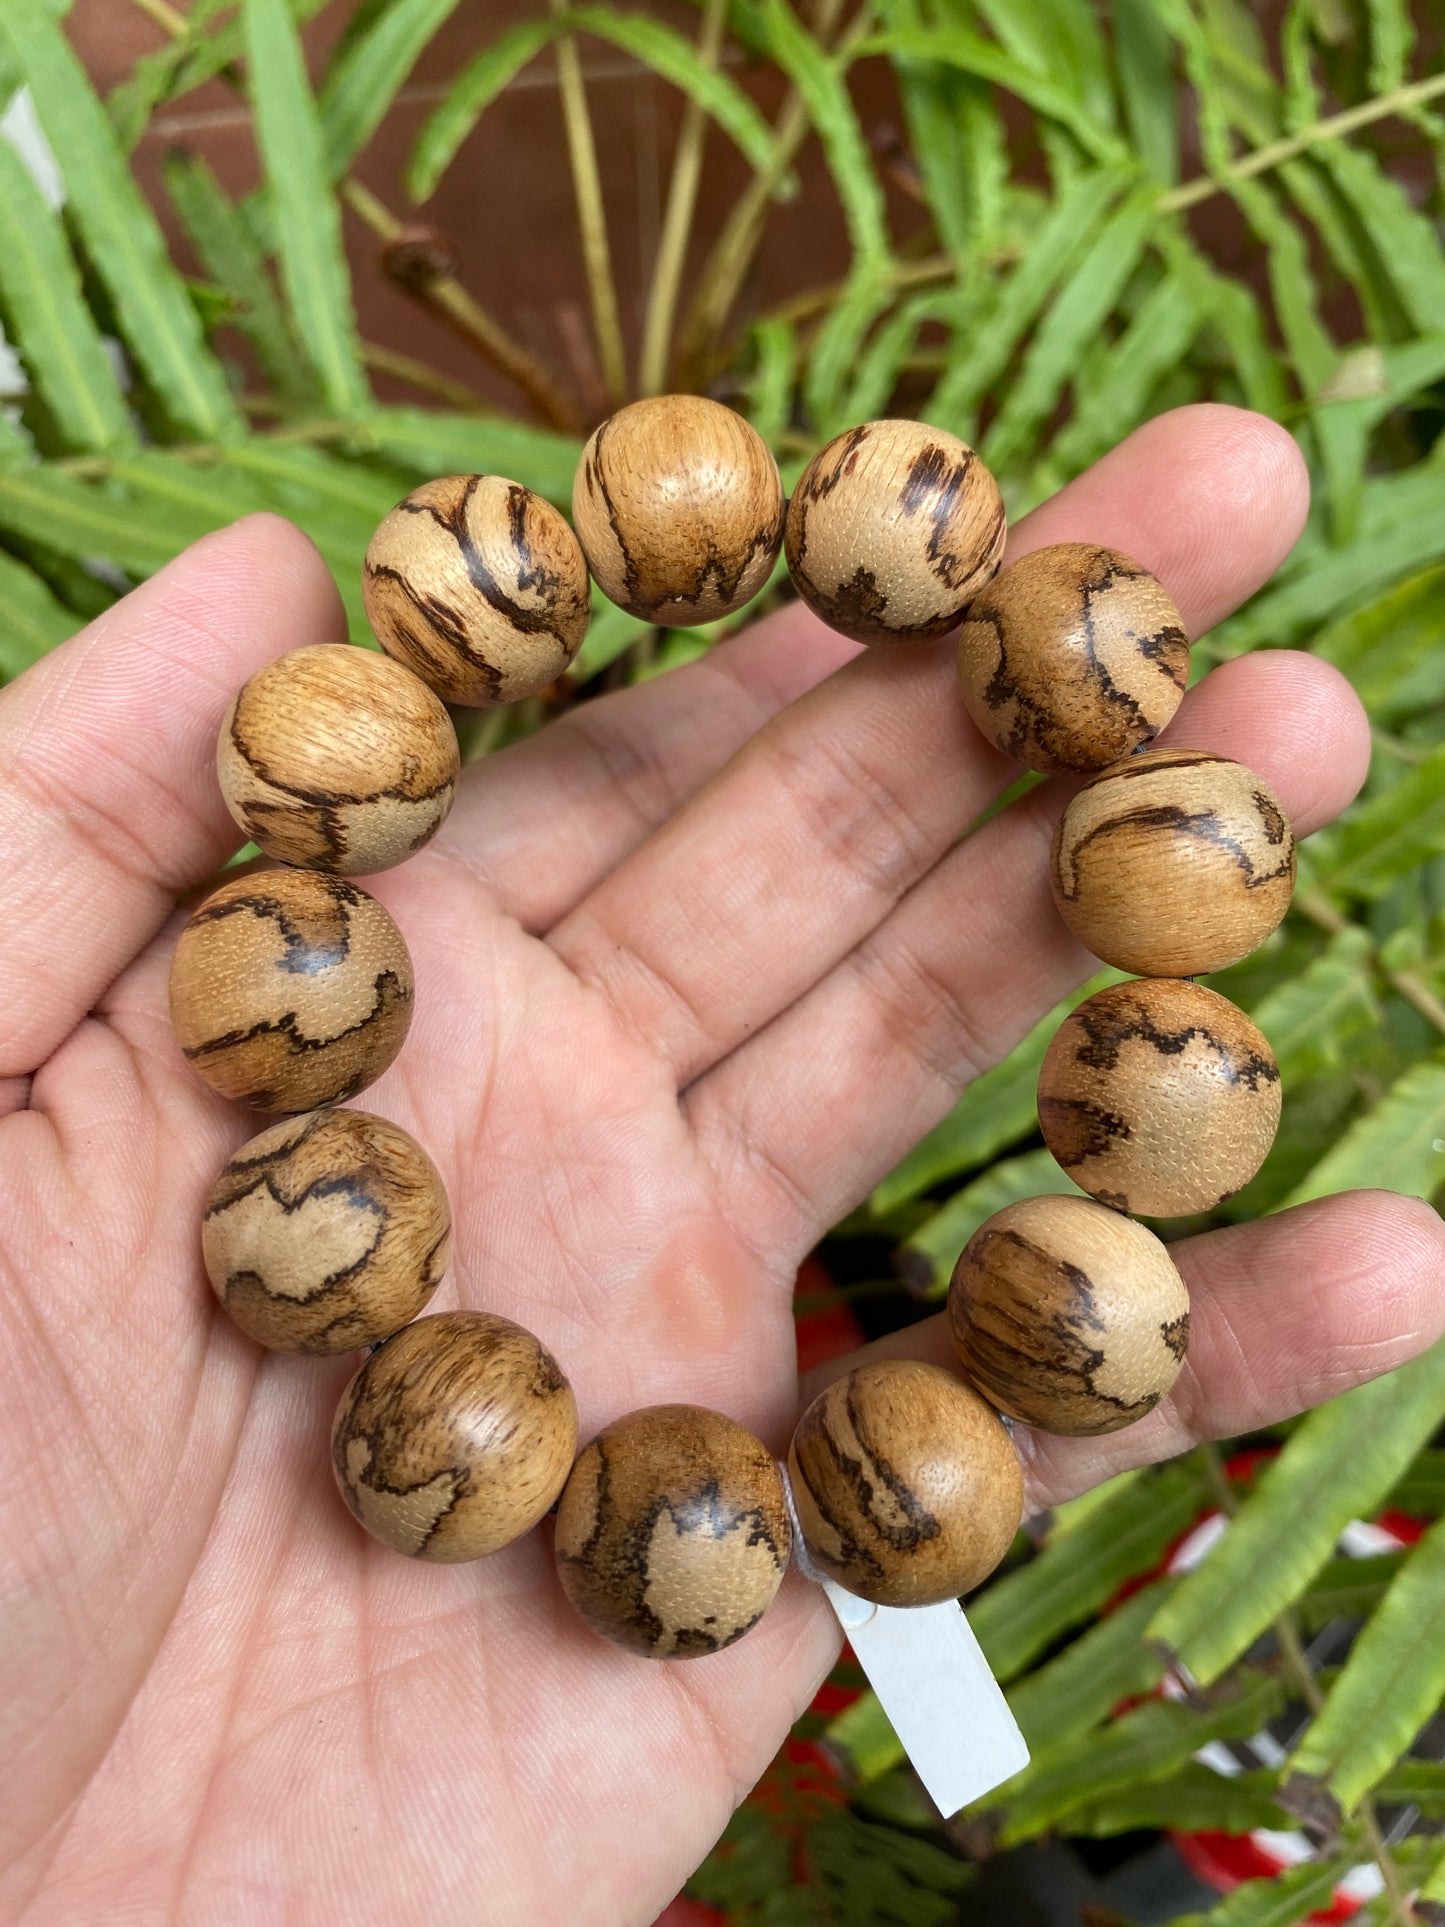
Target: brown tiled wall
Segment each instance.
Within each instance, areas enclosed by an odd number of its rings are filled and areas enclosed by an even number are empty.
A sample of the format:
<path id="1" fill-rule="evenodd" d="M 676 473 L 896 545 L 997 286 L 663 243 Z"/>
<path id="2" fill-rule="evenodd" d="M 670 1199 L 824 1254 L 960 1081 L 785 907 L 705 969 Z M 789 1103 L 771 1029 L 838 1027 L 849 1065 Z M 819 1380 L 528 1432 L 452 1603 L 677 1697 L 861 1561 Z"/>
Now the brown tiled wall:
<path id="1" fill-rule="evenodd" d="M 552 54 L 543 52 L 512 84 L 484 118 L 433 201 L 419 215 L 456 246 L 462 280 L 513 332 L 581 388 L 587 382 L 587 307 Z M 600 42 L 582 41 L 625 327 L 635 347 L 679 111 L 678 95 L 631 60 Z M 424 115 L 468 57 L 512 20 L 539 12 L 544 0 L 465 0 L 433 45 L 356 171 L 398 214 L 407 212 L 399 176 Z M 347 240 L 355 267 L 361 328 L 366 338 L 422 358 L 508 406 L 516 396 L 472 351 L 380 277 L 373 237 L 348 213 Z M 803 190 L 797 201 L 775 211 L 748 297 L 765 305 L 837 275 L 847 260 L 841 223 L 815 147 L 802 161 Z M 160 163 L 168 145 L 181 144 L 203 153 L 233 192 L 255 184 L 256 162 L 247 119 L 230 91 L 218 81 L 158 117 L 135 157 L 139 176 L 173 229 L 160 182 Z M 162 43 L 160 31 L 126 0 L 76 0 L 67 29 L 103 90 L 121 80 L 136 57 Z M 713 128 L 695 227 L 694 269 L 747 175 L 726 137 Z M 875 133 L 897 120 L 885 73 L 876 61 L 859 94 L 866 120 Z M 307 32 L 315 71 L 350 13 L 352 0 L 332 0 Z M 775 107 L 781 89 L 777 75 L 734 69 L 765 109 Z M 692 31 L 696 8 L 655 2 L 647 10 Z"/>

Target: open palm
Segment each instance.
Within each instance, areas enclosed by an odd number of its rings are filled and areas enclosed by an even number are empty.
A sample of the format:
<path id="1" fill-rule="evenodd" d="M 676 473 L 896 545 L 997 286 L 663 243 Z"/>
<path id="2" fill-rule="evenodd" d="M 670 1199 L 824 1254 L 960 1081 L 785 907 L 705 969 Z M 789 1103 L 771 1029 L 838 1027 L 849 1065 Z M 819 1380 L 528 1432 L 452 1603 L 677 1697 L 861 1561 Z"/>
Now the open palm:
<path id="1" fill-rule="evenodd" d="M 351 1364 L 261 1355 L 218 1313 L 199 1264 L 199 1212 L 218 1165 L 261 1121 L 210 1096 L 171 1041 L 164 997 L 175 901 L 235 845 L 210 769 L 217 725 L 238 682 L 286 648 L 342 638 L 340 609 L 320 559 L 287 524 L 262 518 L 207 539 L 0 698 L 0 1197 L 0 1335 L 9 1379 L 0 1402 L 0 1915 L 37 1921 L 643 1923 L 672 1895 L 775 1749 L 836 1651 L 826 1608 L 796 1577 L 752 1636 L 712 1660 L 659 1666 L 606 1646 L 571 1616 L 551 1573 L 548 1529 L 473 1567 L 413 1565 L 365 1539 L 337 1501 L 328 1467 L 328 1421 Z M 434 1301 L 499 1310 L 536 1330 L 574 1380 L 584 1436 L 629 1407 L 670 1399 L 717 1406 L 783 1447 L 798 1406 L 789 1291 L 799 1257 L 1089 965 L 1053 917 L 1045 863 L 1056 785 L 965 836 L 1013 771 L 974 735 L 954 697 L 948 644 L 862 656 L 795 606 L 655 683 L 593 704 L 471 772 L 436 843 L 371 886 L 398 919 L 416 959 L 417 1018 L 398 1065 L 361 1101 L 413 1130 L 441 1166 L 457 1221 L 453 1271 Z M 1196 1303 L 1194 1351 L 1174 1398 L 1141 1427 L 1099 1442 L 1022 1437 L 1034 1503 L 1081 1489 L 1113 1469 L 1290 1412 L 1398 1363 L 1438 1334 L 1439 1220 L 1412 1200 L 1354 1195 L 1176 1246 Z M 1291 546 L 1305 503 L 1294 445 L 1258 417 L 1200 407 L 1146 427 L 1016 532 L 1014 549 L 1082 538 L 1127 549 L 1163 576 L 1196 634 L 1259 585 Z M 1348 688 L 1312 658 L 1271 654 L 1220 669 L 1189 697 L 1170 736 L 1240 757 L 1269 779 L 1304 832 L 1335 815 L 1362 779 L 1368 733 Z M 944 1355 L 933 1324 L 901 1342 Z"/>

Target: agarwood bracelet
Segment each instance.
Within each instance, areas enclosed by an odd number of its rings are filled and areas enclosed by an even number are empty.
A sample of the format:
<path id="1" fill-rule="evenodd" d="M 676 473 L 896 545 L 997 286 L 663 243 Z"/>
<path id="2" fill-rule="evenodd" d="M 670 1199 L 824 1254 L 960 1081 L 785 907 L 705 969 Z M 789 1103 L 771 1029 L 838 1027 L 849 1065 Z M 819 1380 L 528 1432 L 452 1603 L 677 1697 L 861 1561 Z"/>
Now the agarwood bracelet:
<path id="1" fill-rule="evenodd" d="M 835 630 L 877 646 L 958 634 L 962 698 L 983 736 L 1033 770 L 1081 777 L 1055 835 L 1051 880 L 1062 921 L 1095 956 L 1136 975 L 1088 998 L 1062 1024 L 1041 1067 L 1038 1114 L 1045 1141 L 1078 1190 L 1009 1204 L 974 1233 L 956 1266 L 947 1307 L 963 1376 L 901 1359 L 852 1369 L 811 1402 L 795 1429 L 785 1471 L 811 1566 L 877 1605 L 924 1605 L 955 1597 L 989 1576 L 1019 1528 L 1024 1491 L 1008 1420 L 1071 1436 L 1112 1431 L 1152 1411 L 1176 1379 L 1189 1337 L 1189 1295 L 1164 1243 L 1136 1219 L 1207 1211 L 1241 1188 L 1264 1161 L 1279 1119 L 1279 1072 L 1265 1039 L 1240 1009 L 1190 979 L 1236 961 L 1270 936 L 1291 900 L 1295 844 L 1280 806 L 1261 779 L 1225 757 L 1148 748 L 1183 696 L 1190 645 L 1172 600 L 1147 569 L 1111 548 L 1066 543 L 1034 552 L 1001 572 L 1005 509 L 993 476 L 965 443 L 915 421 L 873 421 L 843 433 L 814 456 L 787 502 L 773 457 L 746 420 L 714 402 L 684 395 L 633 403 L 595 431 L 577 468 L 572 526 L 530 489 L 493 475 L 426 482 L 384 518 L 367 551 L 363 593 L 383 655 L 337 645 L 297 649 L 251 677 L 228 710 L 218 739 L 218 780 L 236 824 L 279 866 L 228 881 L 192 914 L 174 950 L 170 1000 L 177 1041 L 217 1093 L 283 1117 L 228 1160 L 206 1203 L 201 1250 L 214 1291 L 243 1331 L 266 1348 L 326 1355 L 373 1347 L 342 1394 L 333 1429 L 334 1476 L 355 1519 L 386 1546 L 425 1561 L 475 1560 L 511 1543 L 556 1508 L 556 1563 L 564 1592 L 590 1626 L 638 1654 L 678 1658 L 720 1650 L 756 1624 L 777 1591 L 793 1546 L 785 1474 L 765 1445 L 728 1416 L 688 1405 L 658 1405 L 615 1420 L 578 1451 L 577 1407 L 567 1378 L 544 1344 L 513 1321 L 480 1310 L 418 1316 L 446 1270 L 452 1226 L 442 1179 L 422 1148 L 396 1124 L 341 1105 L 379 1077 L 403 1046 L 413 1006 L 413 965 L 395 922 L 352 878 L 396 865 L 428 841 L 448 814 L 460 768 L 446 702 L 479 705 L 519 701 L 557 681 L 582 645 L 592 581 L 634 615 L 674 626 L 709 622 L 740 608 L 767 582 L 782 547 L 798 594 Z"/>

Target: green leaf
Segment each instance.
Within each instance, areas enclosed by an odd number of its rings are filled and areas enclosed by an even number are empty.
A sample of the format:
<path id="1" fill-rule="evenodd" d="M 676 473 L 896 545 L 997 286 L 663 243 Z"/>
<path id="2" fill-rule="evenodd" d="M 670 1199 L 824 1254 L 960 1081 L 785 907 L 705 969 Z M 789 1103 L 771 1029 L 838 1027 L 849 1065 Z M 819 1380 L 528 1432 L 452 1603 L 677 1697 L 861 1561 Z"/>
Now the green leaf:
<path id="1" fill-rule="evenodd" d="M 1351 813 L 1335 842 L 1333 858 L 1325 873 L 1332 888 L 1366 898 L 1379 896 L 1394 879 L 1445 851 L 1445 751 L 1444 747 Z"/>
<path id="2" fill-rule="evenodd" d="M 898 54 L 893 63 L 907 122 L 910 144 L 924 183 L 927 199 L 945 247 L 961 263 L 995 242 L 1003 227 L 1008 162 L 1005 130 L 991 86 L 960 70 Z M 910 29 L 923 26 L 918 0 L 881 0 L 879 11 L 888 27 Z"/>
<path id="3" fill-rule="evenodd" d="M 417 409 L 380 407 L 371 409 L 358 427 L 382 453 L 425 476 L 455 473 L 490 472 L 521 482 L 560 506 L 568 506 L 582 444 L 568 437 L 497 416 L 469 416 Z"/>
<path id="4" fill-rule="evenodd" d="M 1292 1760 L 1292 1771 L 1284 1790 L 1285 1804 L 1315 1821 L 1332 1820 L 1332 1830 L 1386 1774 L 1445 1700 L 1445 1642 L 1440 1639 L 1441 1614 L 1445 1611 L 1445 1522 L 1437 1523 L 1410 1553 L 1377 1611 L 1367 1622 Z"/>
<path id="5" fill-rule="evenodd" d="M 1333 1621 L 1346 1618 L 1367 1618 L 1379 1604 L 1408 1554 L 1396 1550 L 1360 1558 L 1345 1556 L 1330 1560 L 1299 1598 L 1295 1611 L 1300 1628 L 1306 1632 L 1317 1632 Z"/>
<path id="6" fill-rule="evenodd" d="M 1011 1845 L 1033 1837 L 1066 1818 L 1075 1806 L 1171 1774 L 1208 1742 L 1256 1734 L 1284 1709 L 1286 1686 L 1277 1676 L 1256 1675 L 1232 1694 L 1201 1707 L 1165 1699 L 1149 1699 L 1098 1731 L 1086 1733 L 1055 1748 L 1032 1764 L 1002 1797 L 1004 1816 L 1000 1844 Z"/>
<path id="7" fill-rule="evenodd" d="M 1445 563 L 1415 574 L 1371 602 L 1328 625 L 1313 641 L 1313 651 L 1336 665 L 1347 676 L 1374 722 L 1387 724 L 1397 717 L 1409 717 L 1445 699 Z"/>
<path id="8" fill-rule="evenodd" d="M 138 59 L 126 78 L 109 95 L 106 106 L 120 142 L 128 152 L 139 141 L 157 104 L 169 97 L 179 75 L 188 63 L 208 42 L 204 31 L 218 15 L 232 5 L 234 0 L 194 0 L 184 18 L 183 32 L 155 52 Z"/>
<path id="9" fill-rule="evenodd" d="M 423 202 L 432 196 L 457 152 L 487 108 L 522 68 L 565 29 L 555 17 L 521 20 L 492 41 L 465 65 L 439 104 L 422 125 L 404 175 L 406 190 L 414 202 Z"/>
<path id="10" fill-rule="evenodd" d="M 1194 1914 L 1176 1919 L 1172 1927 L 1297 1927 L 1317 1909 L 1330 1905 L 1337 1885 L 1349 1868 L 1351 1859 L 1335 1857 L 1320 1863 L 1309 1863 L 1289 1869 L 1276 1878 L 1247 1881 L 1233 1890 L 1226 1899 L 1206 1914 Z"/>
<path id="11" fill-rule="evenodd" d="M 763 15 L 772 54 L 798 90 L 820 140 L 841 205 L 857 267 L 878 268 L 891 253 L 884 196 L 845 81 L 837 65 L 804 27 L 786 0 L 763 0 Z"/>
<path id="12" fill-rule="evenodd" d="M 1006 1205 L 1034 1195 L 1084 1195 L 1046 1150 L 1039 1149 L 1002 1161 L 954 1194 L 946 1204 L 909 1235 L 899 1253 L 899 1266 L 919 1295 L 937 1295 L 945 1290 L 958 1255 L 980 1225 Z"/>
<path id="13" fill-rule="evenodd" d="M 274 217 L 282 277 L 295 323 L 329 406 L 341 416 L 360 411 L 369 404 L 370 392 L 361 364 L 349 274 L 342 240 L 340 210 L 328 180 L 320 127 L 299 41 L 284 0 L 243 0 L 257 139 Z"/>
<path id="14" fill-rule="evenodd" d="M 1106 226 L 1044 317 L 983 445 L 984 458 L 995 468 L 1004 468 L 1047 418 L 1075 372 L 1081 354 L 1113 310 L 1125 286 L 1144 255 L 1155 221 L 1155 191 L 1152 187 L 1129 196 Z"/>
<path id="15" fill-rule="evenodd" d="M 1177 180 L 1179 149 L 1173 43 L 1164 19 L 1152 0 L 1112 0 L 1119 90 L 1134 148 L 1154 178 L 1167 185 Z"/>
<path id="16" fill-rule="evenodd" d="M 1322 952 L 1299 973 L 1283 977 L 1250 1012 L 1272 1046 L 1286 1087 L 1342 1062 L 1348 1045 L 1381 1021 L 1373 977 L 1373 947 L 1367 932 L 1352 928 L 1331 939 Z"/>
<path id="17" fill-rule="evenodd" d="M 1157 1614 L 1147 1633 L 1206 1685 L 1219 1677 L 1297 1596 L 1330 1558 L 1342 1529 L 1351 1519 L 1370 1516 L 1445 1414 L 1445 1345 L 1439 1345 L 1397 1372 L 1367 1384 L 1305 1416 L 1243 1503 L 1223 1538 Z"/>
<path id="18" fill-rule="evenodd" d="M 858 368 L 868 330 L 894 298 L 886 275 L 881 271 L 874 272 L 865 261 L 862 271 L 854 274 L 840 299 L 836 302 L 817 331 L 804 380 L 803 401 L 809 418 L 818 437 L 828 437 L 858 418 L 841 398 L 844 383 Z M 886 326 L 883 330 L 885 350 L 891 350 L 894 341 Z"/>
<path id="19" fill-rule="evenodd" d="M 166 156 L 163 175 L 170 198 L 203 265 L 236 305 L 232 321 L 250 342 L 270 383 L 293 403 L 315 398 L 315 384 L 306 368 L 292 327 L 274 286 L 260 242 L 244 212 L 226 196 L 209 164 L 200 156 L 175 149 Z"/>
<path id="20" fill-rule="evenodd" d="M 1288 1198 L 1287 1204 L 1294 1205 L 1346 1190 L 1376 1187 L 1428 1199 L 1445 1181 L 1445 1060 L 1438 1058 L 1415 1064 L 1402 1075 L 1370 1109 L 1353 1124 Z"/>
<path id="21" fill-rule="evenodd" d="M 977 78 L 996 84 L 1025 102 L 1037 113 L 1057 121 L 1072 133 L 1086 153 L 1101 163 L 1117 162 L 1125 153 L 1116 137 L 1105 127 L 1099 125 L 1074 95 L 1055 85 L 1048 75 L 1023 64 L 990 40 L 959 28 L 938 30 L 896 29 L 864 41 L 858 49 L 859 55 L 885 54 L 956 67 Z"/>
<path id="22" fill-rule="evenodd" d="M 0 31 L 28 85 L 48 143 L 62 162 L 71 212 L 114 307 L 125 341 L 177 429 L 210 441 L 239 431 L 240 420 L 221 369 L 204 342 L 200 322 L 184 284 L 170 260 L 159 224 L 132 178 L 109 121 L 80 64 L 57 25 L 41 7 L 0 8 Z"/>
<path id="23" fill-rule="evenodd" d="M 1013 1687 L 1008 1700 L 1032 1753 L 1039 1755 L 1092 1729 L 1120 1703 L 1152 1692 L 1164 1675 L 1163 1661 L 1143 1640 L 1143 1629 L 1176 1583 L 1169 1578 L 1145 1586 L 1087 1630 L 1056 1657 Z"/>
<path id="24" fill-rule="evenodd" d="M 585 32 L 619 48 L 683 92 L 720 126 L 756 170 L 766 165 L 773 151 L 774 133 L 756 106 L 728 75 L 704 63 L 692 42 L 667 24 L 640 13 L 620 13 L 604 7 L 582 6 L 551 18 L 520 21 L 495 39 L 469 62 L 421 129 L 404 178 L 413 201 L 428 200 L 481 115 L 516 74 L 546 45 L 570 32 Z M 779 193 L 791 192 L 791 179 L 783 184 Z"/>
<path id="25" fill-rule="evenodd" d="M 1077 5 L 1077 0 L 1036 0 L 1022 8 L 1013 0 L 979 0 L 979 8 L 1011 55 L 1020 62 L 1049 75 L 1068 88 L 1102 126 L 1112 125 L 1114 107 L 1107 49 L 1094 8 Z"/>
<path id="26" fill-rule="evenodd" d="M 991 1584 L 971 1602 L 968 1617 L 997 1677 L 1005 1683 L 1015 1678 L 1056 1639 L 1104 1606 L 1127 1581 L 1152 1570 L 1209 1503 L 1204 1475 L 1196 1460 L 1180 1460 L 1128 1482 L 1069 1531 L 1055 1535 L 1033 1560 Z"/>
<path id="27" fill-rule="evenodd" d="M 67 639 L 79 627 L 79 619 L 56 599 L 44 582 L 14 556 L 0 550 L 0 675 L 8 682 L 55 646 Z"/>
<path id="28" fill-rule="evenodd" d="M 328 176 L 334 181 L 341 178 L 370 141 L 423 50 L 455 10 L 458 0 L 394 0 L 367 27 L 344 46 L 328 72 L 318 98 Z"/>
<path id="29" fill-rule="evenodd" d="M 1413 206 L 1400 183 L 1384 172 L 1374 155 L 1361 146 L 1339 141 L 1326 143 L 1318 150 L 1320 161 L 1356 214 L 1361 226 L 1415 328 L 1425 334 L 1439 330 L 1445 315 L 1445 256 L 1436 227 L 1428 217 Z"/>
<path id="30" fill-rule="evenodd" d="M 164 507 L 140 508 L 120 490 L 89 484 L 41 465 L 0 471 L 0 526 L 47 548 L 82 561 L 101 557 L 144 576 L 159 568 L 205 528 L 184 525 Z"/>
<path id="31" fill-rule="evenodd" d="M 51 208 L 10 141 L 0 138 L 0 205 L 5 209 L 5 239 L 0 251 L 0 287 L 9 338 L 20 354 L 32 385 L 53 418 L 65 448 L 97 452 L 130 444 L 134 437 L 125 399 L 82 291 L 80 277 L 59 217 Z"/>
<path id="32" fill-rule="evenodd" d="M 1100 222 L 1127 182 L 1125 170 L 1102 169 L 1088 172 L 1065 188 L 1033 233 L 1018 264 L 1002 285 L 995 305 L 972 332 L 956 335 L 949 363 L 928 405 L 928 419 L 968 437 L 973 434 L 972 416 L 981 399 L 1000 378 L 1026 332 L 1074 264 L 1097 247 Z"/>
<path id="33" fill-rule="evenodd" d="M 749 334 L 755 353 L 755 364 L 746 385 L 748 418 L 766 442 L 773 444 L 790 424 L 799 347 L 796 327 L 788 321 L 765 316 L 754 324 Z"/>
<path id="34" fill-rule="evenodd" d="M 1217 1832 L 1239 1835 L 1261 1828 L 1284 1831 L 1290 1821 L 1277 1802 L 1277 1776 L 1272 1772 L 1246 1773 L 1231 1777 L 1192 1760 L 1170 1776 L 1127 1785 L 1069 1808 L 1066 1831 L 1072 1836 L 1103 1838 L 1132 1831 L 1163 1829 L 1178 1832 Z"/>

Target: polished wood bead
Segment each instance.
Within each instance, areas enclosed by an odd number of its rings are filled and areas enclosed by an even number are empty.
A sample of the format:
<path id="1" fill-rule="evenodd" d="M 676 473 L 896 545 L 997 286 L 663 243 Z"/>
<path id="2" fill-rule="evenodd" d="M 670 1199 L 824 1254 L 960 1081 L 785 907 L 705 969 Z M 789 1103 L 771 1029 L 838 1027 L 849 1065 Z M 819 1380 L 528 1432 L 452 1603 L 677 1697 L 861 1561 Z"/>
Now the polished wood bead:
<path id="1" fill-rule="evenodd" d="M 1223 969 L 1256 949 L 1280 923 L 1292 898 L 1296 863 L 1294 834 L 1275 795 L 1259 776 L 1227 758 L 1192 749 L 1145 751 L 1089 779 L 1066 807 L 1055 835 L 1052 857 L 1053 890 L 1060 914 L 1077 940 L 1105 962 L 1145 976 L 1197 976 Z"/>
<path id="2" fill-rule="evenodd" d="M 316 1354 L 338 1354 L 382 1341 L 418 1314 L 445 1273 L 450 1246 L 451 1216 L 441 1177 L 421 1146 L 400 1127 L 361 1110 L 321 1110 L 279 1123 L 252 1139 L 227 1162 L 211 1191 L 201 1227 L 204 1266 L 219 1299 L 244 1333 L 269 1349 Z"/>
<path id="3" fill-rule="evenodd" d="M 227 712 L 218 740 L 217 769 L 223 797 L 238 826 L 268 854 L 282 863 L 347 876 L 370 874 L 401 862 L 430 840 L 450 809 L 459 772 L 458 744 L 450 719 L 437 696 L 403 666 L 371 651 L 343 645 L 317 645 L 293 651 L 250 677 Z"/>
<path id="4" fill-rule="evenodd" d="M 1281 1114 L 1281 1085 L 1276 1059 L 1259 1028 L 1229 1000 L 1200 984 L 1163 978 L 1133 981 L 1106 988 L 1083 1003 L 1060 1025 L 1042 1064 L 1037 1099 L 1041 1128 L 1054 1157 L 1080 1187 L 1115 1209 L 1150 1216 L 1184 1215 L 1211 1210 L 1252 1179 L 1270 1150 Z"/>
<path id="5" fill-rule="evenodd" d="M 219 1094 L 270 1112 L 303 1112 L 341 1101 L 373 1082 L 392 1063 L 405 1038 L 412 1014 L 413 976 L 410 956 L 397 926 L 378 902 L 344 879 L 284 869 L 235 878 L 208 898 L 184 925 L 169 973 L 171 1018 L 179 1044 L 196 1072 Z"/>
<path id="6" fill-rule="evenodd" d="M 784 500 L 776 464 L 764 441 L 742 416 L 716 402 L 689 394 L 642 399 L 619 410 L 596 430 L 583 451 L 573 488 L 573 519 L 594 578 L 607 598 L 645 621 L 688 627 L 716 620 L 745 605 L 766 583 L 781 544 Z"/>
<path id="7" fill-rule="evenodd" d="M 995 479 L 972 448 L 947 432 L 909 420 L 882 420 L 857 426 L 832 440 L 810 462 L 791 497 L 786 522 L 785 546 L 789 570 L 799 594 L 826 624 L 850 638 L 868 644 L 908 643 L 941 636 L 955 627 L 971 601 L 998 568 L 1005 540 L 1005 510 Z"/>
<path id="8" fill-rule="evenodd" d="M 363 593 L 367 616 L 384 650 L 412 670 L 447 702 L 478 707 L 516 702 L 539 692 L 562 676 L 582 644 L 590 617 L 590 588 L 581 548 L 562 514 L 532 490 L 493 474 L 444 477 L 419 486 L 385 517 L 373 536 L 364 559 Z"/>
<path id="9" fill-rule="evenodd" d="M 571 1386 L 549 1351 L 531 1333 L 506 1318 L 480 1312 L 458 1311 L 426 1316 L 398 1331 L 361 1366 L 341 1397 L 333 1427 L 332 1462 L 344 1502 L 369 1533 L 398 1552 L 437 1563 L 458 1563 L 487 1556 L 525 1534 L 550 1510 L 566 1480 L 577 1446 L 577 1413 Z"/>
<path id="10" fill-rule="evenodd" d="M 792 1442 L 788 1463 L 798 1523 L 814 1563 L 846 1589 L 880 1606 L 920 1606 L 955 1598 L 981 1583 L 1003 1558 L 1021 1522 L 1023 1502 L 1022 1472 L 1015 1449 L 996 1413 L 973 1389 L 935 1365 L 895 1359 L 859 1367 L 828 1386 L 803 1413 Z"/>
<path id="11" fill-rule="evenodd" d="M 973 599 L 960 632 L 959 665 L 963 699 L 978 729 L 997 747 L 1035 771 L 1094 771 L 1115 762 L 1157 735 L 1174 715 L 1186 686 L 1190 645 L 1174 602 L 1150 572 L 1115 549 L 1068 542 L 1034 551 L 997 574 Z"/>
<path id="12" fill-rule="evenodd" d="M 653 1658 L 686 1658 L 714 1653 L 746 1634 L 768 1608 L 787 1568 L 792 1534 L 780 1472 L 766 1446 L 736 1422 L 715 1412 L 689 1405 L 661 1405 L 633 1412 L 604 1428 L 581 1453 L 564 1490 L 557 1514 L 556 1557 L 562 1589 L 590 1627 L 634 1653 Z"/>
<path id="13" fill-rule="evenodd" d="M 1168 1393 L 1182 1365 L 1189 1335 L 1189 1300 L 1185 1285 L 1162 1242 L 1143 1226 L 1090 1200 L 1064 1194 L 1022 1200 L 999 1211 L 977 1230 L 956 1263 L 947 1306 L 958 1356 L 970 1380 L 993 1404 L 1016 1420 L 1052 1433 L 1086 1436 L 1112 1432 L 1146 1415 Z"/>

